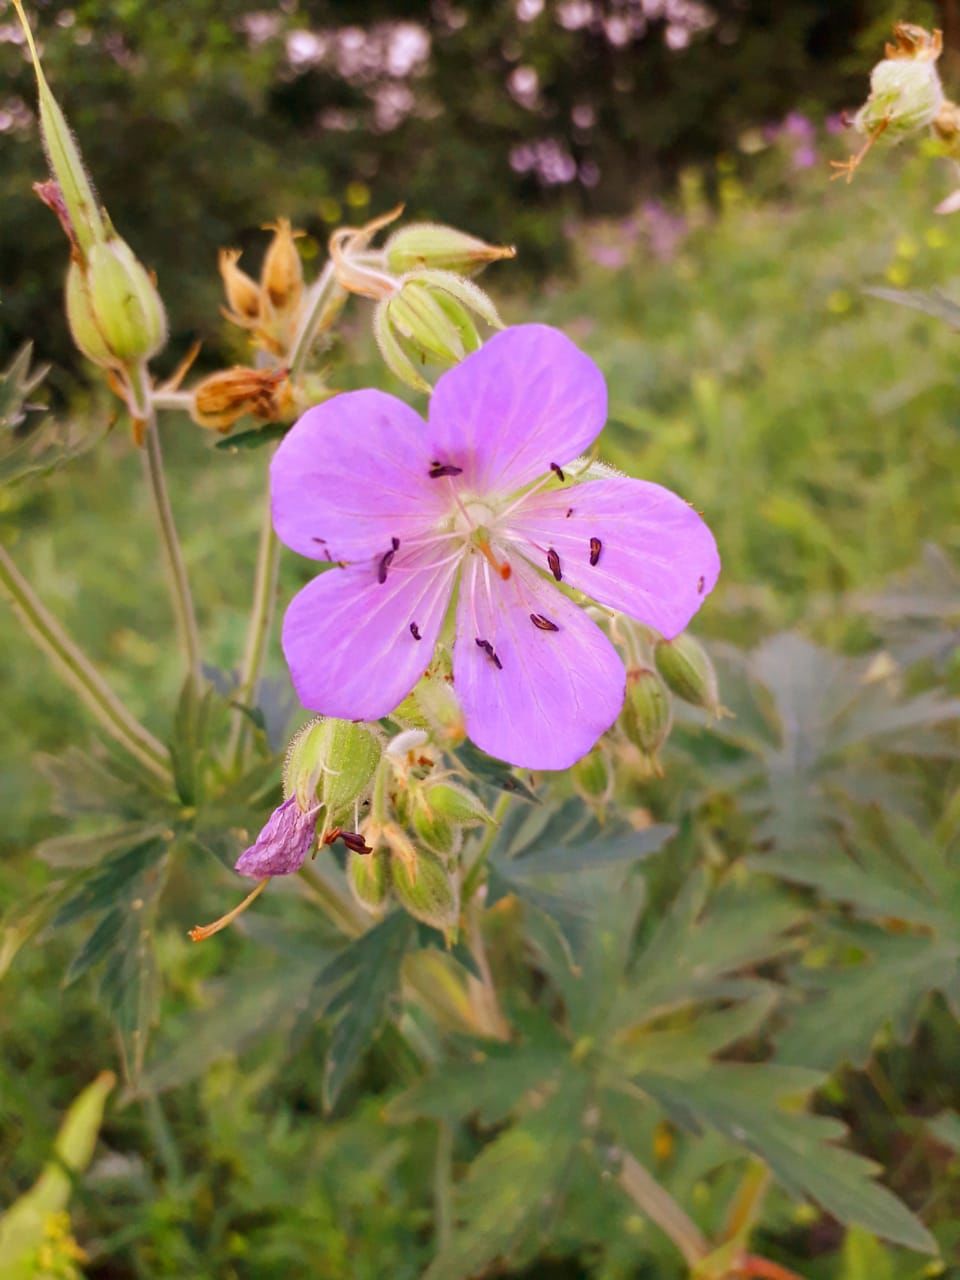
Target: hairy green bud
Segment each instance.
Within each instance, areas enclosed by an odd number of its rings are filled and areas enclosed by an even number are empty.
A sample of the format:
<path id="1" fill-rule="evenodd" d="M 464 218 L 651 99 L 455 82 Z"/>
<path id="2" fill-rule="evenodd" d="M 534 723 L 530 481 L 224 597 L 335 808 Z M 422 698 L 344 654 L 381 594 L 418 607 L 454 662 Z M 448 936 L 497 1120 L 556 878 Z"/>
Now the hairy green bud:
<path id="1" fill-rule="evenodd" d="M 349 886 L 355 899 L 361 907 L 372 912 L 377 912 L 385 902 L 390 889 L 390 858 L 382 849 L 369 854 L 349 853 L 347 864 L 347 877 Z"/>
<path id="2" fill-rule="evenodd" d="M 657 672 L 648 668 L 634 668 L 628 672 L 625 701 L 620 723 L 627 739 L 640 749 L 654 772 L 659 773 L 658 753 L 669 735 L 672 724 L 672 706 L 668 690 Z"/>
<path id="3" fill-rule="evenodd" d="M 149 274 L 123 239 L 113 236 L 106 240 L 92 244 L 86 256 L 85 277 L 94 319 L 106 346 L 119 363 L 128 364 L 150 358 L 165 344 L 167 332 L 166 317 L 161 299 Z"/>
<path id="4" fill-rule="evenodd" d="M 718 685 L 715 669 L 703 646 L 691 635 L 684 633 L 669 641 L 660 640 L 655 649 L 656 667 L 669 689 L 678 697 L 689 704 L 703 709 L 718 717 L 722 710 L 719 700 Z"/>
<path id="5" fill-rule="evenodd" d="M 459 886 L 456 876 L 450 873 L 442 859 L 435 853 L 423 850 L 402 857 L 394 855 L 390 861 L 394 891 L 399 902 L 410 915 L 444 932 L 456 930 L 459 918 Z"/>
<path id="6" fill-rule="evenodd" d="M 296 796 L 300 808 L 306 812 L 318 802 L 324 807 L 324 823 L 329 828 L 352 822 L 355 808 L 367 792 L 382 754 L 382 745 L 378 736 L 369 728 L 353 722 L 321 717 L 305 726 L 293 740 L 288 750 L 284 768 L 284 794 Z"/>
<path id="7" fill-rule="evenodd" d="M 426 786 L 424 793 L 427 802 L 433 811 L 459 826 L 474 826 L 491 821 L 490 816 L 486 808 L 478 798 L 463 787 L 447 782 L 437 782 Z"/>
<path id="8" fill-rule="evenodd" d="M 77 261 L 72 260 L 69 265 L 65 285 L 65 307 L 68 324 L 74 344 L 83 355 L 101 367 L 116 367 L 118 361 L 108 346 L 99 328 L 83 269 Z"/>
<path id="9" fill-rule="evenodd" d="M 614 771 L 608 750 L 601 744 L 574 764 L 571 773 L 573 784 L 578 793 L 589 802 L 604 802 L 612 796 L 614 782 Z"/>
<path id="10" fill-rule="evenodd" d="M 408 224 L 392 234 L 383 249 L 389 271 L 397 275 L 403 275 L 423 268 L 444 270 L 465 275 L 473 274 L 492 261 L 516 257 L 516 249 L 511 246 L 494 246 L 466 233 L 444 225 L 428 223 Z"/>
<path id="11" fill-rule="evenodd" d="M 450 857 L 458 851 L 462 842 L 462 837 L 459 827 L 448 818 L 429 806 L 421 793 L 412 810 L 410 821 L 414 831 L 420 842 L 429 849 L 445 857 Z"/>

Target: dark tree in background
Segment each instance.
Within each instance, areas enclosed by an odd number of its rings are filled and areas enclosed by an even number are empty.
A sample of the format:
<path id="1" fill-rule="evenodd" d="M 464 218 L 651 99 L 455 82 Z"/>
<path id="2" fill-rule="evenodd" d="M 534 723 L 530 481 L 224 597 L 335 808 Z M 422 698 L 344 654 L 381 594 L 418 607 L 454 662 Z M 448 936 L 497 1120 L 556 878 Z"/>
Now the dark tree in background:
<path id="1" fill-rule="evenodd" d="M 745 125 L 778 119 L 793 108 L 819 113 L 856 102 L 883 28 L 902 11 L 885 0 L 467 0 L 347 0 L 258 6 L 238 0 L 122 0 L 109 4 L 84 1 L 72 7 L 40 1 L 30 7 L 42 39 L 46 67 L 116 221 L 168 288 L 175 331 L 216 340 L 217 288 L 214 266 L 217 245 L 250 242 L 261 223 L 283 211 L 321 241 L 337 221 L 359 221 L 401 199 L 412 213 L 451 221 L 491 238 L 517 241 L 526 269 L 538 272 L 563 262 L 559 225 L 572 212 L 624 212 L 641 193 L 666 189 L 679 167 L 728 147 Z M 65 326 L 49 307 L 65 262 L 60 231 L 29 191 L 44 170 L 31 114 L 34 87 L 12 17 L 0 4 L 0 166 L 4 204 L 0 257 L 0 357 L 30 334 L 47 356 L 66 356 Z M 933 19 L 930 5 L 911 6 L 913 20 Z"/>

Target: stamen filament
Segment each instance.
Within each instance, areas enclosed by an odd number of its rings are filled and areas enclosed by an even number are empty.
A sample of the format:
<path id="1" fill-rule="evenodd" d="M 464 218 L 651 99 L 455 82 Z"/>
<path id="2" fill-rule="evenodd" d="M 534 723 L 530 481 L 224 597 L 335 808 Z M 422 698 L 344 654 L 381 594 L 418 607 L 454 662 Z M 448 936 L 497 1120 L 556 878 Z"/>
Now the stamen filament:
<path id="1" fill-rule="evenodd" d="M 195 926 L 190 930 L 188 935 L 192 941 L 199 942 L 207 939 L 228 926 L 254 902 L 272 878 L 268 876 L 261 880 L 249 894 L 243 899 L 241 903 L 212 923 L 204 926 Z"/>

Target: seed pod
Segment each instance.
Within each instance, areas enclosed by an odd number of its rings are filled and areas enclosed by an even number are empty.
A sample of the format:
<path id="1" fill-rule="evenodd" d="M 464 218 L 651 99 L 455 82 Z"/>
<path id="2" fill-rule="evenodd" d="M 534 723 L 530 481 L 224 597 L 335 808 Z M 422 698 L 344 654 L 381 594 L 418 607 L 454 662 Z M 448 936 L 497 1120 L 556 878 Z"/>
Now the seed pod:
<path id="1" fill-rule="evenodd" d="M 942 49 L 942 38 L 939 32 L 930 33 L 912 24 L 898 23 L 894 28 L 894 42 L 886 44 L 885 57 L 871 72 L 869 98 L 854 118 L 854 127 L 861 133 L 878 141 L 897 142 L 932 125 L 943 106 L 944 96 L 936 65 Z"/>
<path id="2" fill-rule="evenodd" d="M 377 912 L 386 900 L 390 889 L 390 858 L 383 850 L 377 850 L 369 854 L 349 853 L 347 865 L 347 878 L 352 894 L 360 906 L 372 912 Z"/>
<path id="3" fill-rule="evenodd" d="M 412 858 L 393 856 L 390 861 L 394 891 L 399 902 L 410 915 L 444 932 L 455 930 L 459 919 L 459 886 L 456 876 L 450 874 L 441 858 L 434 853 L 423 850 L 415 853 Z"/>
<path id="4" fill-rule="evenodd" d="M 128 364 L 150 358 L 165 344 L 167 333 L 166 318 L 162 302 L 149 274 L 123 239 L 114 236 L 91 246 L 86 256 L 85 277 L 94 319 L 106 346 L 119 363 Z"/>
<path id="5" fill-rule="evenodd" d="M 282 420 L 289 415 L 293 407 L 293 398 L 287 370 L 259 369 L 235 366 L 210 375 L 195 387 L 192 417 L 199 426 L 224 432 L 229 430 L 242 416 L 254 416 L 264 422 Z"/>
<path id="6" fill-rule="evenodd" d="M 612 794 L 615 777 L 609 753 L 604 746 L 600 745 L 576 762 L 572 770 L 572 782 L 577 791 L 587 802 L 605 802 Z"/>
<path id="7" fill-rule="evenodd" d="M 261 273 L 260 292 L 262 298 L 276 314 L 287 315 L 298 308 L 303 292 L 303 274 L 301 260 L 295 244 L 296 236 L 288 219 L 280 218 L 270 228 L 275 232 L 265 256 Z"/>
<path id="8" fill-rule="evenodd" d="M 68 324 L 74 344 L 81 353 L 96 364 L 105 368 L 115 368 L 118 362 L 106 343 L 97 324 L 83 269 L 77 261 L 71 260 L 68 268 L 65 285 L 65 307 Z"/>
<path id="9" fill-rule="evenodd" d="M 511 246 L 494 246 L 468 234 L 440 224 L 418 223 L 405 226 L 389 237 L 384 249 L 388 269 L 398 276 L 424 268 L 440 269 L 464 275 L 473 274 L 492 261 L 516 257 L 516 249 Z"/>
<path id="10" fill-rule="evenodd" d="M 668 687 L 676 696 L 691 705 L 702 708 L 714 716 L 719 716 L 722 710 L 719 700 L 717 676 L 711 660 L 701 644 L 691 635 L 684 633 L 669 641 L 660 640 L 655 647 L 655 660 L 657 669 Z"/>
<path id="11" fill-rule="evenodd" d="M 626 736 L 645 756 L 653 772 L 659 773 L 658 753 L 669 735 L 672 723 L 672 707 L 669 692 L 657 672 L 648 668 L 634 668 L 628 672 L 625 702 L 620 722 Z"/>
<path id="12" fill-rule="evenodd" d="M 221 249 L 218 255 L 218 266 L 230 310 L 230 317 L 234 322 L 246 327 L 256 322 L 260 312 L 260 287 L 252 278 L 237 265 L 242 252 L 234 249 Z"/>
<path id="13" fill-rule="evenodd" d="M 289 747 L 284 767 L 284 793 L 295 795 L 302 809 L 306 810 L 319 802 L 324 808 L 323 822 L 327 828 L 344 825 L 352 821 L 356 805 L 366 794 L 381 756 L 382 747 L 379 738 L 370 728 L 348 721 L 322 717 L 310 723 L 301 730 Z"/>

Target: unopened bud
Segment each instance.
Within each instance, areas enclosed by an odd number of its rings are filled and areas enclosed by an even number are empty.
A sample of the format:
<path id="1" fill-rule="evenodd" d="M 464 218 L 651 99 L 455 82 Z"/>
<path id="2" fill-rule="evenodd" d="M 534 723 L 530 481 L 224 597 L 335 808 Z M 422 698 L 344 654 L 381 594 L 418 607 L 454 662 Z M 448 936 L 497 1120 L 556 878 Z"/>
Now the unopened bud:
<path id="1" fill-rule="evenodd" d="M 390 861 L 394 891 L 399 902 L 410 915 L 446 933 L 455 930 L 459 919 L 459 885 L 456 877 L 449 873 L 442 859 L 430 851 L 415 852 L 412 859 L 394 856 Z"/>
<path id="2" fill-rule="evenodd" d="M 423 718 L 442 744 L 450 747 L 458 745 L 463 741 L 466 735 L 464 716 L 452 685 L 442 677 L 432 676 L 421 680 L 414 689 L 413 696 Z"/>
<path id="3" fill-rule="evenodd" d="M 303 233 L 294 232 L 288 219 L 279 218 L 275 224 L 269 224 L 274 234 L 265 256 L 261 273 L 261 298 L 265 298 L 274 312 L 285 316 L 296 310 L 301 300 L 303 289 L 302 263 L 295 243 L 296 236 Z"/>
<path id="4" fill-rule="evenodd" d="M 114 236 L 92 245 L 86 255 L 85 276 L 95 322 L 109 351 L 123 365 L 150 358 L 165 344 L 167 332 L 166 318 L 162 302 L 149 274 L 123 239 Z"/>
<path id="5" fill-rule="evenodd" d="M 942 50 L 941 32 L 930 33 L 920 27 L 899 22 L 894 29 L 895 43 L 887 43 L 884 60 L 877 64 L 871 73 L 869 98 L 854 118 L 854 128 L 868 137 L 894 142 L 921 131 L 933 124 L 942 108 L 944 96 L 936 64 Z"/>
<path id="6" fill-rule="evenodd" d="M 65 307 L 68 324 L 74 344 L 83 355 L 101 367 L 112 368 L 117 366 L 118 361 L 107 345 L 97 324 L 89 291 L 83 269 L 77 261 L 70 260 L 65 285 Z"/>
<path id="7" fill-rule="evenodd" d="M 686 632 L 669 641 L 660 640 L 655 647 L 655 660 L 658 671 L 670 690 L 685 702 L 708 711 L 711 715 L 719 716 L 723 709 L 719 701 L 718 684 L 715 669 L 702 644 Z"/>
<path id="8" fill-rule="evenodd" d="M 434 268 L 469 276 L 491 262 L 516 257 L 516 249 L 511 246 L 494 246 L 466 233 L 441 224 L 421 223 L 404 226 L 389 238 L 384 248 L 388 270 L 395 275 L 402 275 L 424 268 Z"/>
<path id="9" fill-rule="evenodd" d="M 364 909 L 375 912 L 382 906 L 386 899 L 390 888 L 390 858 L 383 850 L 364 854 L 350 852 L 347 865 L 347 877 L 349 886 L 355 899 Z"/>
<path id="10" fill-rule="evenodd" d="M 447 782 L 438 782 L 427 786 L 424 793 L 431 808 L 437 813 L 460 826 L 475 826 L 492 821 L 484 804 L 474 795 L 463 787 Z"/>
<path id="11" fill-rule="evenodd" d="M 605 802 L 611 797 L 614 785 L 614 772 L 609 753 L 603 745 L 599 745 L 575 763 L 571 772 L 573 784 L 578 793 L 589 802 Z"/>
<path id="12" fill-rule="evenodd" d="M 628 672 L 625 701 L 620 723 L 627 738 L 643 753 L 653 772 L 659 773 L 658 753 L 669 735 L 672 724 L 672 706 L 668 690 L 657 672 L 648 668 L 634 668 Z"/>
<path id="13" fill-rule="evenodd" d="M 475 285 L 450 271 L 423 270 L 406 275 L 398 290 L 378 303 L 374 317 L 374 333 L 386 365 L 400 380 L 417 389 L 430 391 L 429 384 L 416 367 L 428 362 L 448 366 L 455 364 L 480 346 L 480 338 L 473 318 L 474 314 L 494 328 L 503 327 L 492 301 Z"/>
<path id="14" fill-rule="evenodd" d="M 349 823 L 359 802 L 366 794 L 381 756 L 381 741 L 372 730 L 358 723 L 323 717 L 312 722 L 300 731 L 289 747 L 284 767 L 284 793 L 295 795 L 301 808 L 305 810 L 319 803 L 324 807 L 324 826 L 329 829 Z"/>
<path id="15" fill-rule="evenodd" d="M 229 308 L 229 318 L 243 327 L 248 327 L 257 321 L 260 311 L 260 289 L 257 283 L 237 265 L 242 252 L 234 249 L 221 249 L 218 256 L 218 264 Z"/>
<path id="16" fill-rule="evenodd" d="M 432 808 L 420 793 L 413 807 L 410 819 L 415 834 L 422 845 L 443 857 L 450 857 L 458 852 L 462 842 L 461 829 L 448 818 Z"/>
<path id="17" fill-rule="evenodd" d="M 293 397 L 287 370 L 257 369 L 239 366 L 212 374 L 203 380 L 195 388 L 192 415 L 195 422 L 203 427 L 223 432 L 227 431 L 241 418 L 248 415 L 256 417 L 265 422 L 283 420 L 293 409 Z"/>

